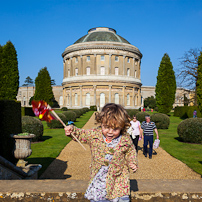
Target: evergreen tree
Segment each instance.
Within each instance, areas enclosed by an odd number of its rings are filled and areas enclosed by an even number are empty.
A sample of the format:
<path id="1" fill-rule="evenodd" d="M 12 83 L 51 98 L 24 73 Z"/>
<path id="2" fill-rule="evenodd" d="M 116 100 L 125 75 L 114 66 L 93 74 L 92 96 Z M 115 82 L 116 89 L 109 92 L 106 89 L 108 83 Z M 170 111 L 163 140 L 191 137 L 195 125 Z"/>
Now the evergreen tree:
<path id="1" fill-rule="evenodd" d="M 201 113 L 202 113 L 202 52 L 201 50 L 200 55 L 198 58 L 198 68 L 197 70 L 198 76 L 196 89 L 197 95 L 197 99 L 198 107 Z"/>
<path id="2" fill-rule="evenodd" d="M 38 75 L 35 80 L 35 91 L 34 100 L 42 100 L 46 101 L 49 105 L 52 105 L 52 101 L 54 100 L 54 97 L 51 85 L 51 78 L 46 66 L 39 71 Z"/>
<path id="3" fill-rule="evenodd" d="M 28 86 L 26 87 L 31 86 L 32 86 L 33 82 L 33 81 L 29 76 L 27 77 L 26 78 L 26 79 L 23 85 L 24 86 Z"/>
<path id="4" fill-rule="evenodd" d="M 9 40 L 4 46 L 0 48 L 0 92 L 0 98 L 7 99 L 16 99 L 17 93 L 18 93 L 19 83 L 19 74 L 18 67 L 17 54 L 14 46 Z"/>
<path id="5" fill-rule="evenodd" d="M 172 62 L 171 64 L 170 58 L 166 52 L 163 57 L 161 61 L 160 66 L 158 71 L 157 82 L 155 91 L 156 95 L 156 104 L 158 108 L 158 112 L 168 114 L 171 110 L 173 106 L 173 104 L 175 100 L 176 86 L 176 82 L 175 75 L 173 69 Z"/>
<path id="6" fill-rule="evenodd" d="M 156 98 L 155 100 L 154 96 L 150 96 L 152 97 L 145 98 L 144 101 L 144 107 L 148 107 L 154 109 L 156 106 Z"/>

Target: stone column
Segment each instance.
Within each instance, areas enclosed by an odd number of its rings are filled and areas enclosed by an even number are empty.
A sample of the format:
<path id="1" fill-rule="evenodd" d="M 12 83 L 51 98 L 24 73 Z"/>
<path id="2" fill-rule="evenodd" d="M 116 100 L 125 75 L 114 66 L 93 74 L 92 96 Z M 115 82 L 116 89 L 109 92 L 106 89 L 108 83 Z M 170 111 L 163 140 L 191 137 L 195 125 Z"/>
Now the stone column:
<path id="1" fill-rule="evenodd" d="M 70 90 L 70 103 L 69 104 L 71 109 L 72 105 L 72 88 L 73 87 L 69 86 Z"/>
<path id="2" fill-rule="evenodd" d="M 135 58 L 133 58 L 133 73 L 132 76 L 133 74 L 135 78 Z"/>
<path id="3" fill-rule="evenodd" d="M 138 105 L 140 108 L 141 105 L 141 101 L 140 88 L 138 90 Z"/>
<path id="4" fill-rule="evenodd" d="M 123 76 L 125 76 L 125 57 L 127 56 L 123 55 Z"/>
<path id="5" fill-rule="evenodd" d="M 135 104 L 135 87 L 133 87 L 132 92 L 132 105 L 134 108 Z"/>
<path id="6" fill-rule="evenodd" d="M 97 70 L 96 57 L 98 55 L 94 54 L 94 74 L 97 75 Z"/>
<path id="7" fill-rule="evenodd" d="M 111 58 L 112 54 L 109 54 L 109 74 L 110 76 L 112 71 L 111 70 Z"/>
<path id="8" fill-rule="evenodd" d="M 111 103 L 111 91 L 112 85 L 109 85 L 109 103 Z"/>
<path id="9" fill-rule="evenodd" d="M 66 76 L 66 64 L 64 58 L 63 60 L 63 78 L 67 77 Z"/>
<path id="10" fill-rule="evenodd" d="M 81 59 L 80 66 L 81 76 L 83 76 L 83 58 L 81 54 L 80 56 L 80 61 Z"/>
<path id="11" fill-rule="evenodd" d="M 125 106 L 125 87 L 127 86 L 123 86 L 123 106 Z"/>
<path id="12" fill-rule="evenodd" d="M 70 77 L 73 76 L 72 61 L 72 56 L 70 59 Z"/>
<path id="13" fill-rule="evenodd" d="M 80 107 L 84 107 L 82 105 L 82 85 L 78 86 L 80 87 Z"/>
<path id="14" fill-rule="evenodd" d="M 96 105 L 96 85 L 93 85 L 94 89 L 94 105 Z"/>

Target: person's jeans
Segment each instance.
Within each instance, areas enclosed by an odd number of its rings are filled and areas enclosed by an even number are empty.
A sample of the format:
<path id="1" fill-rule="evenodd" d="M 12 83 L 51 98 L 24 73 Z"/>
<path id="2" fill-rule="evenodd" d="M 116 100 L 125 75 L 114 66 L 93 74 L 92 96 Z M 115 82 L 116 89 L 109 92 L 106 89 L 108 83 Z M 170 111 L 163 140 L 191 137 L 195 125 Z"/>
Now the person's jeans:
<path id="1" fill-rule="evenodd" d="M 135 147 L 137 154 L 138 152 L 138 147 L 139 135 L 134 137 L 136 138 L 134 139 L 133 140 L 132 135 L 131 138 Z"/>
<path id="2" fill-rule="evenodd" d="M 153 135 L 144 135 L 144 153 L 146 156 L 147 152 L 147 147 L 149 141 L 149 157 L 152 157 L 153 147 Z"/>

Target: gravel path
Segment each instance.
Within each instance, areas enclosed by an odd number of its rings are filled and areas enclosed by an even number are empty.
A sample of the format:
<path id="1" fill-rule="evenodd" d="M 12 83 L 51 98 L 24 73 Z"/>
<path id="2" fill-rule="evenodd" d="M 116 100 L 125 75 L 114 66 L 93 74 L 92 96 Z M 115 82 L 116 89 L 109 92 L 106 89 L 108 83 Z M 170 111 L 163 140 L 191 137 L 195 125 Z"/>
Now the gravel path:
<path id="1" fill-rule="evenodd" d="M 142 151 L 143 149 L 143 141 L 139 141 L 139 145 L 138 160 L 139 168 L 137 172 L 130 175 L 130 179 L 201 179 L 201 175 L 198 174 L 191 169 L 185 164 L 171 156 L 161 148 L 156 149 L 152 159 L 145 158 Z M 41 176 L 40 178 L 45 179 L 68 179 L 66 178 L 81 180 L 89 180 L 90 172 L 89 166 L 91 161 L 91 158 L 89 146 L 87 144 L 83 144 L 86 149 L 86 152 L 76 141 L 71 141 L 62 151 L 60 154 L 51 164 Z M 92 116 L 83 128 L 89 129 L 97 126 L 94 123 L 95 117 L 94 113 Z"/>

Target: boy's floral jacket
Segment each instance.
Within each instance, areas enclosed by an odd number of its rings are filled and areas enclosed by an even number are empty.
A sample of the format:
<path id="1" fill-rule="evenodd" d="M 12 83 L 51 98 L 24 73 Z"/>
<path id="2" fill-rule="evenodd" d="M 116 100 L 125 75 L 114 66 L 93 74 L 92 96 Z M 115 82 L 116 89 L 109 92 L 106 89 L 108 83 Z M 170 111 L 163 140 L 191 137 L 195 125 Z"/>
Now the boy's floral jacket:
<path id="1" fill-rule="evenodd" d="M 130 195 L 129 167 L 129 163 L 133 163 L 137 165 L 136 155 L 136 151 L 134 146 L 130 137 L 127 133 L 122 136 L 120 141 L 117 146 L 113 150 L 113 148 L 108 147 L 104 141 L 103 136 L 101 129 L 97 129 L 85 130 L 74 127 L 73 133 L 81 142 L 85 142 L 90 145 L 91 153 L 92 158 L 90 167 L 91 169 L 91 175 L 90 184 L 93 179 L 98 172 L 102 166 L 109 166 L 108 172 L 106 180 L 106 189 L 107 193 L 106 198 L 111 199 L 127 195 Z M 113 158 L 110 162 L 105 159 L 105 153 L 113 154 Z"/>

